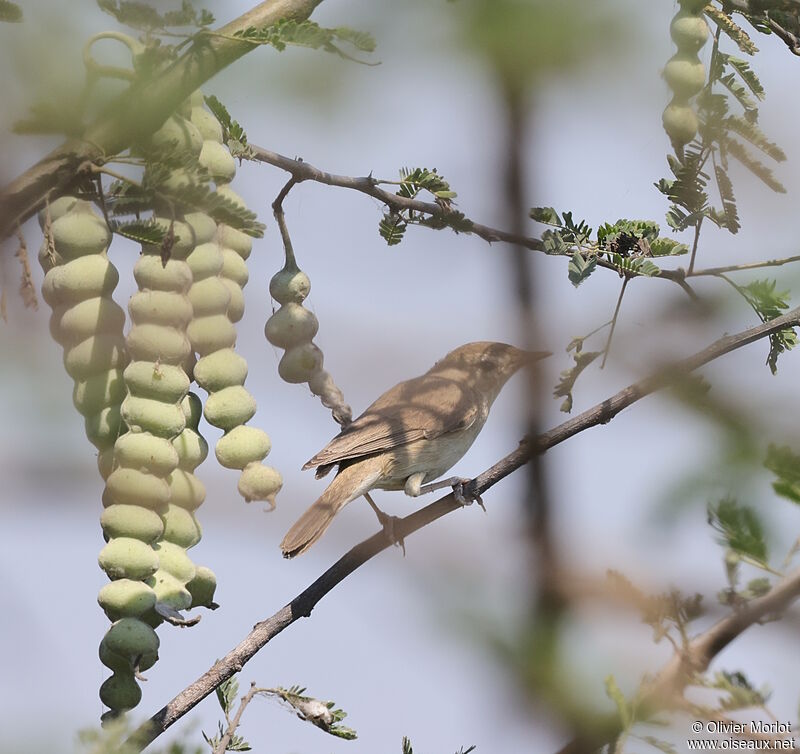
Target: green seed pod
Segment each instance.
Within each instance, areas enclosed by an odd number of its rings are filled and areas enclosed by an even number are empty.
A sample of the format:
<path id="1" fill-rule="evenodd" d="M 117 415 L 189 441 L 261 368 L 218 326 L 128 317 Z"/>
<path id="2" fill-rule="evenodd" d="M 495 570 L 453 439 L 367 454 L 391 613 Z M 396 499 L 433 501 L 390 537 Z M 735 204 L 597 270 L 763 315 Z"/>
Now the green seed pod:
<path id="1" fill-rule="evenodd" d="M 148 471 L 158 476 L 166 477 L 178 464 L 178 454 L 170 441 L 163 438 L 157 437 L 148 432 L 129 432 L 117 441 L 115 448 L 117 460 L 122 465 L 130 468 Z"/>
<path id="2" fill-rule="evenodd" d="M 51 307 L 73 305 L 90 298 L 110 296 L 119 281 L 118 272 L 103 254 L 93 254 L 75 259 L 52 269 L 46 274 L 42 289 L 42 296 Z"/>
<path id="3" fill-rule="evenodd" d="M 670 28 L 671 36 L 678 49 L 685 52 L 697 53 L 706 43 L 709 37 L 708 25 L 702 16 L 697 16 L 685 11 L 681 11 L 673 18 Z"/>
<path id="4" fill-rule="evenodd" d="M 124 505 L 112 504 L 104 509 L 100 520 L 104 535 L 107 540 L 123 537 L 134 538 L 148 544 L 153 543 L 163 535 L 164 526 L 161 517 L 155 512 L 139 505 Z"/>
<path id="5" fill-rule="evenodd" d="M 708 4 L 708 0 L 678 0 L 681 9 L 690 13 L 697 14 L 701 13 Z"/>
<path id="6" fill-rule="evenodd" d="M 244 233 L 227 225 L 220 225 L 218 229 L 217 240 L 223 248 L 227 248 L 238 254 L 242 259 L 246 260 L 249 256 L 252 250 L 252 238 Z"/>
<path id="7" fill-rule="evenodd" d="M 183 464 L 187 468 L 194 469 L 204 461 L 208 453 L 208 445 L 204 438 L 198 434 L 196 430 L 189 430 L 187 427 L 178 437 L 173 440 L 173 445 L 179 454 Z"/>
<path id="8" fill-rule="evenodd" d="M 215 452 L 217 459 L 222 466 L 232 469 L 243 469 L 253 461 L 261 461 L 267 456 L 271 449 L 271 443 L 267 434 L 260 429 L 243 425 L 235 427 L 221 438 L 216 445 Z"/>
<path id="9" fill-rule="evenodd" d="M 215 575 L 209 568 L 202 566 L 197 566 L 194 578 L 185 586 L 192 596 L 192 608 L 198 607 L 215 608 L 216 606 L 213 600 L 217 584 Z"/>
<path id="10" fill-rule="evenodd" d="M 202 356 L 222 350 L 232 348 L 236 342 L 236 332 L 234 326 L 225 313 L 196 319 L 187 327 L 187 332 L 196 352 Z"/>
<path id="11" fill-rule="evenodd" d="M 279 473 L 273 468 L 256 463 L 252 463 L 245 468 L 240 476 L 238 484 L 238 490 L 247 503 L 253 500 L 265 500 L 274 508 L 275 497 L 282 487 L 282 479 Z"/>
<path id="12" fill-rule="evenodd" d="M 155 148 L 166 150 L 172 148 L 187 150 L 198 153 L 202 147 L 203 139 L 199 131 L 189 120 L 178 115 L 173 115 L 153 134 L 150 140 L 150 145 Z"/>
<path id="13" fill-rule="evenodd" d="M 99 649 L 99 657 L 103 665 L 114 671 L 122 673 L 130 673 L 134 668 L 134 664 L 141 671 L 145 671 L 152 667 L 158 659 L 158 653 L 148 653 L 140 655 L 137 663 L 135 658 L 125 657 L 109 650 L 104 639 L 101 643 Z M 147 623 L 153 616 L 157 614 L 152 611 L 142 616 L 142 620 Z"/>
<path id="14" fill-rule="evenodd" d="M 200 541 L 202 534 L 201 527 L 191 512 L 175 504 L 171 504 L 163 517 L 164 528 L 163 539 L 185 549 L 191 548 Z M 160 567 L 166 568 L 168 564 L 160 560 Z"/>
<path id="15" fill-rule="evenodd" d="M 131 359 L 137 361 L 163 361 L 172 364 L 181 364 L 188 356 L 191 351 L 191 345 L 184 331 L 171 327 L 147 324 L 135 324 L 129 333 L 126 342 Z"/>
<path id="16" fill-rule="evenodd" d="M 132 319 L 141 325 L 146 323 L 184 330 L 193 317 L 193 307 L 185 296 L 176 296 L 173 291 L 155 290 L 147 290 L 138 293 L 132 297 L 129 303 L 129 311 Z"/>
<path id="17" fill-rule="evenodd" d="M 300 270 L 284 268 L 271 279 L 269 287 L 270 295 L 282 305 L 290 303 L 302 303 L 310 293 L 310 280 L 306 274 Z"/>
<path id="18" fill-rule="evenodd" d="M 167 403 L 155 399 L 135 397 L 129 394 L 124 400 L 121 407 L 121 413 L 125 422 L 130 429 L 137 432 L 148 431 L 157 436 L 168 438 L 173 437 L 181 432 L 185 423 L 185 419 L 178 405 Z"/>
<path id="19" fill-rule="evenodd" d="M 121 416 L 120 405 L 111 405 L 94 414 L 87 415 L 85 419 L 85 432 L 90 442 L 97 448 L 101 450 L 111 447 L 119 435 L 125 431 L 125 426 Z"/>
<path id="20" fill-rule="evenodd" d="M 63 345 L 74 345 L 96 334 L 121 335 L 125 322 L 125 311 L 110 298 L 100 298 L 96 297 L 87 299 L 69 307 L 60 307 L 55 311 L 51 320 L 51 332 L 56 340 Z"/>
<path id="21" fill-rule="evenodd" d="M 198 129 L 205 142 L 210 141 L 221 142 L 223 137 L 222 128 L 214 115 L 203 107 L 202 100 L 192 107 L 190 118 L 192 122 Z"/>
<path id="22" fill-rule="evenodd" d="M 187 213 L 184 217 L 185 222 L 192 230 L 194 234 L 194 249 L 189 256 L 194 253 L 198 247 L 210 242 L 215 238 L 217 231 L 217 223 L 212 217 L 203 212 Z"/>
<path id="23" fill-rule="evenodd" d="M 75 383 L 73 394 L 73 402 L 79 413 L 85 416 L 98 413 L 108 406 L 114 404 L 120 404 L 126 393 L 126 389 L 121 368 L 115 368 L 110 370 L 97 373 L 84 380 Z"/>
<path id="24" fill-rule="evenodd" d="M 128 673 L 119 673 L 115 672 L 112 676 L 106 679 L 101 686 L 99 694 L 103 704 L 116 712 L 127 711 L 137 706 L 141 700 L 142 692 L 132 672 Z"/>
<path id="25" fill-rule="evenodd" d="M 38 213 L 38 220 L 40 228 L 44 230 L 46 224 L 48 212 L 50 216 L 50 222 L 52 223 L 68 212 L 72 211 L 76 204 L 82 200 L 72 196 L 62 196 L 49 203 L 49 205 Z"/>
<path id="26" fill-rule="evenodd" d="M 103 642 L 108 650 L 116 654 L 133 660 L 144 655 L 157 655 L 160 643 L 158 637 L 152 628 L 135 617 L 125 617 L 113 623 L 104 637 Z"/>
<path id="27" fill-rule="evenodd" d="M 110 620 L 115 621 L 125 617 L 138 617 L 154 608 L 156 601 L 156 596 L 152 589 L 142 582 L 125 579 L 120 579 L 109 583 L 102 588 L 98 596 L 98 602 Z"/>
<path id="28" fill-rule="evenodd" d="M 111 540 L 101 551 L 98 560 L 100 566 L 112 580 L 124 578 L 140 581 L 144 580 L 157 571 L 159 565 L 158 557 L 151 546 L 137 539 L 126 537 L 120 537 Z"/>
<path id="29" fill-rule="evenodd" d="M 173 365 L 151 362 L 140 361 L 130 363 L 124 372 L 124 378 L 132 394 L 139 397 L 156 399 L 166 403 L 172 403 L 179 402 L 186 393 L 189 387 L 189 380 L 182 367 Z"/>
<path id="30" fill-rule="evenodd" d="M 236 164 L 228 149 L 222 144 L 216 141 L 205 140 L 199 156 L 199 163 L 206 169 L 213 180 L 218 183 L 225 183 L 229 182 L 234 178 L 236 171 Z"/>
<path id="31" fill-rule="evenodd" d="M 171 574 L 183 584 L 189 581 L 194 577 L 195 569 L 194 565 L 187 555 L 184 548 L 172 542 L 165 540 L 161 540 L 156 544 L 154 548 L 158 556 L 159 563 L 159 567 Z"/>
<path id="32" fill-rule="evenodd" d="M 101 371 L 124 366 L 127 358 L 124 341 L 119 335 L 110 335 L 102 334 L 95 337 L 90 337 L 64 352 L 64 365 L 67 372 L 74 380 L 84 380 Z"/>
<path id="33" fill-rule="evenodd" d="M 664 129 L 674 144 L 680 147 L 690 142 L 696 136 L 699 125 L 697 117 L 691 107 L 673 102 L 665 110 L 662 117 Z"/>
<path id="34" fill-rule="evenodd" d="M 686 101 L 701 91 L 705 84 L 706 76 L 705 67 L 695 54 L 688 54 L 679 52 L 668 62 L 664 70 L 664 77 L 677 99 Z"/>
<path id="35" fill-rule="evenodd" d="M 281 306 L 267 321 L 265 328 L 265 334 L 267 339 L 271 344 L 284 349 L 311 341 L 317 333 L 319 326 L 317 319 L 314 314 L 304 308 L 301 304 L 290 302 Z"/>
<path id="36" fill-rule="evenodd" d="M 215 276 L 201 280 L 198 278 L 189 293 L 189 299 L 192 303 L 195 317 L 203 317 L 212 314 L 217 314 L 225 315 L 230 299 L 230 295 L 227 287 L 217 275 L 219 273 L 214 273 Z"/>
<path id="37" fill-rule="evenodd" d="M 180 611 L 190 609 L 192 602 L 191 595 L 186 588 L 184 583 L 172 575 L 165 569 L 161 569 L 153 578 L 152 583 L 152 587 L 157 597 L 158 602 L 167 605 L 175 610 Z"/>
<path id="38" fill-rule="evenodd" d="M 312 343 L 307 343 L 288 350 L 281 359 L 278 368 L 279 374 L 284 381 L 291 383 L 300 383 L 307 382 L 317 372 L 322 369 L 323 361 L 323 355 L 319 348 Z"/>
<path id="39" fill-rule="evenodd" d="M 61 260 L 68 261 L 82 256 L 103 254 L 111 241 L 111 233 L 103 218 L 94 213 L 91 203 L 80 200 L 74 200 L 70 197 L 71 204 L 69 210 L 53 221 L 51 232 L 57 240 L 57 250 Z"/>
<path id="40" fill-rule="evenodd" d="M 170 496 L 168 483 L 164 478 L 130 468 L 118 467 L 109 476 L 106 482 L 106 488 L 110 499 L 114 504 L 125 505 L 137 505 L 149 509 L 157 510 L 163 508 L 169 502 Z"/>
<path id="41" fill-rule="evenodd" d="M 244 424 L 252 418 L 256 410 L 256 403 L 254 398 L 243 386 L 233 385 L 210 395 L 206 401 L 204 415 L 208 423 L 227 431 L 240 424 Z"/>
<path id="42" fill-rule="evenodd" d="M 175 293 L 187 293 L 192 283 L 192 276 L 191 271 L 181 259 L 170 258 L 164 266 L 159 255 L 151 254 L 146 256 L 141 256 L 134 268 L 134 276 L 141 290 L 150 290 L 169 291 Z"/>
<path id="43" fill-rule="evenodd" d="M 170 475 L 169 480 L 171 495 L 171 502 L 174 504 L 191 511 L 195 510 L 201 505 L 205 498 L 206 493 L 205 488 L 199 480 L 191 473 L 178 468 Z"/>
<path id="44" fill-rule="evenodd" d="M 236 385 L 243 385 L 246 379 L 248 371 L 245 359 L 230 349 L 225 349 L 205 356 L 198 360 L 194 371 L 196 380 L 211 393 L 217 392 L 225 387 Z"/>

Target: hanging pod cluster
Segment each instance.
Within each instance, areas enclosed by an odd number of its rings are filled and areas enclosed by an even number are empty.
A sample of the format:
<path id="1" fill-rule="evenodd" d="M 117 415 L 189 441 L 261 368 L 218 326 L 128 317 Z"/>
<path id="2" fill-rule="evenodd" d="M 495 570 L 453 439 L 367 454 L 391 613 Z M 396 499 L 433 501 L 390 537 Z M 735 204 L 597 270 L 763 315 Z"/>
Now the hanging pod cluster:
<path id="1" fill-rule="evenodd" d="M 118 272 L 106 255 L 112 237 L 105 220 L 96 213 L 90 203 L 73 197 L 62 197 L 47 207 L 38 217 L 46 236 L 38 256 L 45 273 L 41 294 L 52 310 L 50 329 L 52 336 L 64 349 L 64 367 L 74 381 L 73 402 L 85 420 L 85 430 L 88 438 L 99 451 L 99 466 L 104 478 L 108 475 L 108 467 L 114 443 L 123 429 L 119 407 L 125 394 L 123 374 L 127 358 L 123 335 L 125 313 L 111 298 L 119 279 Z"/>
<path id="2" fill-rule="evenodd" d="M 246 360 L 235 352 L 236 332 L 234 324 L 242 318 L 244 311 L 243 289 L 249 278 L 246 262 L 252 249 L 252 239 L 237 229 L 215 221 L 205 213 L 193 213 L 186 218 L 193 227 L 207 229 L 210 237 L 194 249 L 187 259 L 193 275 L 193 283 L 188 293 L 196 316 L 188 330 L 193 349 L 200 356 L 194 368 L 194 380 L 208 392 L 204 413 L 207 422 L 224 431 L 215 448 L 216 458 L 225 468 L 241 470 L 237 488 L 246 501 L 267 501 L 273 508 L 275 496 L 283 484 L 280 474 L 274 469 L 261 463 L 271 450 L 271 440 L 263 430 L 246 425 L 256 412 L 256 401 L 244 385 L 248 372 Z M 202 96 L 197 93 L 190 101 L 190 119 L 204 139 L 198 161 L 215 183 L 218 195 L 241 208 L 246 208 L 245 203 L 228 185 L 236 173 L 235 161 L 222 142 L 222 130 L 216 119 L 202 105 Z"/>
<path id="3" fill-rule="evenodd" d="M 346 426 L 352 420 L 352 412 L 341 391 L 336 385 L 332 377 L 323 367 L 323 352 L 312 342 L 320 326 L 316 316 L 302 304 L 310 293 L 310 278 L 297 265 L 291 246 L 287 242 L 285 266 L 271 278 L 269 289 L 272 297 L 280 306 L 265 323 L 265 337 L 272 345 L 285 350 L 278 367 L 279 374 L 285 382 L 297 384 L 307 382 L 312 392 L 319 397 L 324 406 L 331 409 L 334 418 L 341 426 Z"/>
<path id="4" fill-rule="evenodd" d="M 666 65 L 663 75 L 673 94 L 672 100 L 663 113 L 663 126 L 677 152 L 696 136 L 699 124 L 696 114 L 690 102 L 704 87 L 706 80 L 705 66 L 697 55 L 709 37 L 709 29 L 703 13 L 707 0 L 679 0 L 680 9 L 672 21 L 670 29 L 672 39 L 677 48 L 677 52 Z"/>

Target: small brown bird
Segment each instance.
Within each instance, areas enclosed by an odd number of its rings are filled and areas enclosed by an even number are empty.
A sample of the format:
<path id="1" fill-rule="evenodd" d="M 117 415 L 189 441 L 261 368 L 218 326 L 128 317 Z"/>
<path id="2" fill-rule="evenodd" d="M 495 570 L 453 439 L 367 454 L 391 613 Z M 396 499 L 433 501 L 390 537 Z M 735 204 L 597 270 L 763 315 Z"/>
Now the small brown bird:
<path id="1" fill-rule="evenodd" d="M 461 485 L 467 480 L 452 478 L 433 484 L 424 484 L 444 474 L 465 454 L 486 422 L 491 406 L 508 379 L 522 367 L 551 354 L 544 352 L 529 352 L 498 342 L 474 342 L 461 346 L 448 354 L 423 375 L 400 383 L 386 392 L 304 465 L 303 469 L 317 467 L 316 478 L 323 477 L 338 463 L 338 473 L 319 499 L 294 524 L 280 544 L 284 557 L 290 558 L 304 552 L 320 538 L 338 512 L 348 503 L 374 489 L 403 490 L 412 497 L 451 485 L 462 499 Z"/>

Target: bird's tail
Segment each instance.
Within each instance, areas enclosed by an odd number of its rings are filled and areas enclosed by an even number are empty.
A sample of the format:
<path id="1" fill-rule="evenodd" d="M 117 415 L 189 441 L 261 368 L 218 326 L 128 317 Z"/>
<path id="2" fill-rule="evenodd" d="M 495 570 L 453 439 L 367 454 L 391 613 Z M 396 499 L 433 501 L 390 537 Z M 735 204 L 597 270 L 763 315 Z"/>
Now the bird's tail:
<path id="1" fill-rule="evenodd" d="M 375 459 L 368 459 L 345 467 L 339 472 L 317 501 L 308 508 L 290 529 L 283 539 L 280 545 L 284 557 L 291 558 L 306 551 L 324 534 L 336 514 L 348 503 L 369 491 L 380 476 L 380 467 Z"/>

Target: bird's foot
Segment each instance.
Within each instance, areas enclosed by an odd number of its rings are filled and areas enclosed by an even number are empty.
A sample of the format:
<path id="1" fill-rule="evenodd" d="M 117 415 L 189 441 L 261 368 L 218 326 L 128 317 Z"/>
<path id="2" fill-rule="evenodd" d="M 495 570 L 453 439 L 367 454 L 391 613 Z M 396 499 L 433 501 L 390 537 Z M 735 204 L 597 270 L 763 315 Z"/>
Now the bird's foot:
<path id="1" fill-rule="evenodd" d="M 395 523 L 402 520 L 396 516 L 385 513 L 376 505 L 369 494 L 364 495 L 376 515 L 385 535 L 392 545 L 399 546 L 402 550 L 404 558 L 406 554 L 404 540 L 402 537 L 397 537 L 395 533 Z"/>
<path id="2" fill-rule="evenodd" d="M 476 501 L 485 514 L 486 510 L 480 494 L 478 493 L 476 479 L 461 479 L 452 484 L 454 499 L 461 505 L 465 507 Z"/>

